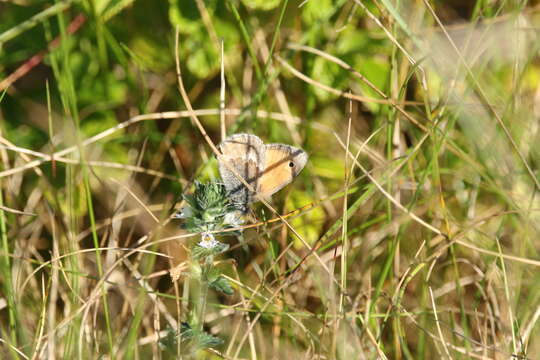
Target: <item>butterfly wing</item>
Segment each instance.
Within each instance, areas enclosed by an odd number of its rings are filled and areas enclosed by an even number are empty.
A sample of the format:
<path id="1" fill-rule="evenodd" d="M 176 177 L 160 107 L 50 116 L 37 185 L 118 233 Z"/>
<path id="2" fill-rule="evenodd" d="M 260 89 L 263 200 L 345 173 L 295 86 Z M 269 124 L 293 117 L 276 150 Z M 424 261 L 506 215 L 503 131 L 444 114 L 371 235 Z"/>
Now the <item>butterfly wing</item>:
<path id="1" fill-rule="evenodd" d="M 269 144 L 265 146 L 266 150 L 265 163 L 264 169 L 258 185 L 258 194 L 262 197 L 268 197 L 281 189 L 293 181 L 293 179 L 297 176 L 307 163 L 308 157 L 307 153 L 301 149 L 282 144 Z"/>
<path id="2" fill-rule="evenodd" d="M 239 174 L 253 189 L 257 190 L 260 178 L 264 169 L 265 159 L 265 146 L 261 139 L 254 135 L 248 134 L 235 134 L 225 139 L 219 146 L 223 158 L 218 163 L 219 172 L 226 188 L 229 192 L 233 201 L 247 208 L 247 204 L 254 201 L 254 193 L 248 190 L 242 182 L 225 164 L 225 162 Z"/>

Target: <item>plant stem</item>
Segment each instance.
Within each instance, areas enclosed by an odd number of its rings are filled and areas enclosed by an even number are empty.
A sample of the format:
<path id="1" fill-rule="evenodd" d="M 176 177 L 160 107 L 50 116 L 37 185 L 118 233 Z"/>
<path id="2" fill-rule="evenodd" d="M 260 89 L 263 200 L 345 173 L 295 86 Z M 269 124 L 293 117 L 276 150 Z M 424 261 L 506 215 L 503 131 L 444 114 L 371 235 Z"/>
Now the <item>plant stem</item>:
<path id="1" fill-rule="evenodd" d="M 208 281 L 206 280 L 202 280 L 200 286 L 200 296 L 198 320 L 198 330 L 203 331 L 205 313 L 206 305 L 208 290 Z"/>
<path id="2" fill-rule="evenodd" d="M 208 291 L 209 284 L 208 279 L 208 275 L 211 271 L 213 266 L 213 256 L 210 255 L 204 259 L 203 270 L 202 268 L 201 276 L 199 300 L 198 328 L 198 330 L 203 331 L 204 322 L 206 307 Z"/>

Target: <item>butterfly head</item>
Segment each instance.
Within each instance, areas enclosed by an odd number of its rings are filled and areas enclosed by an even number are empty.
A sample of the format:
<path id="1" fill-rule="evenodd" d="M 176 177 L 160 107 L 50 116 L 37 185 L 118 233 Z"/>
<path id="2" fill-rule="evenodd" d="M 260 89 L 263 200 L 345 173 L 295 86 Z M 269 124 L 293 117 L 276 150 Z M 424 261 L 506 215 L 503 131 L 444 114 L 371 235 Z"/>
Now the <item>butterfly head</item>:
<path id="1" fill-rule="evenodd" d="M 293 178 L 297 176 L 302 170 L 305 166 L 308 160 L 308 155 L 304 150 L 290 146 L 286 146 L 290 149 L 288 149 L 289 156 L 285 159 L 286 163 L 290 170 Z"/>

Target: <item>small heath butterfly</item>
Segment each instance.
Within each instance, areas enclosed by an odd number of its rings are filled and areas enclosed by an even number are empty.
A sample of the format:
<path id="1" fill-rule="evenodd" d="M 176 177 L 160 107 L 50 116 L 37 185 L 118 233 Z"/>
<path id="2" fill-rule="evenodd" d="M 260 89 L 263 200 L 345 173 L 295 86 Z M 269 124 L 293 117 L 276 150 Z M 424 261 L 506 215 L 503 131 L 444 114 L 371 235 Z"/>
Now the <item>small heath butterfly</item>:
<path id="1" fill-rule="evenodd" d="M 257 201 L 261 198 L 268 198 L 288 184 L 297 176 L 307 163 L 308 157 L 307 153 L 301 149 L 283 144 L 264 144 L 259 137 L 249 134 L 236 134 L 228 137 L 218 146 L 223 156 L 223 160 L 218 161 L 219 172 L 226 188 L 231 195 L 233 201 L 243 207 L 245 213 L 248 204 Z M 224 165 L 225 160 L 256 192 L 249 191 L 233 172 Z"/>

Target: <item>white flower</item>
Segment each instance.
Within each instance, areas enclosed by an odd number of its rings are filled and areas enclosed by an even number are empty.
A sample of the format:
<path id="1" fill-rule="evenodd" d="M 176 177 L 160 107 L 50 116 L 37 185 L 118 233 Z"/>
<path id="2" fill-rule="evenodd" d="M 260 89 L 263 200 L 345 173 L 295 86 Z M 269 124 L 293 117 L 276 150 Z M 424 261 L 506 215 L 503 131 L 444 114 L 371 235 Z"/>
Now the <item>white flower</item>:
<path id="1" fill-rule="evenodd" d="M 202 233 L 202 240 L 198 243 L 199 246 L 207 249 L 211 249 L 217 246 L 220 242 L 216 240 L 213 234 L 206 233 Z"/>

